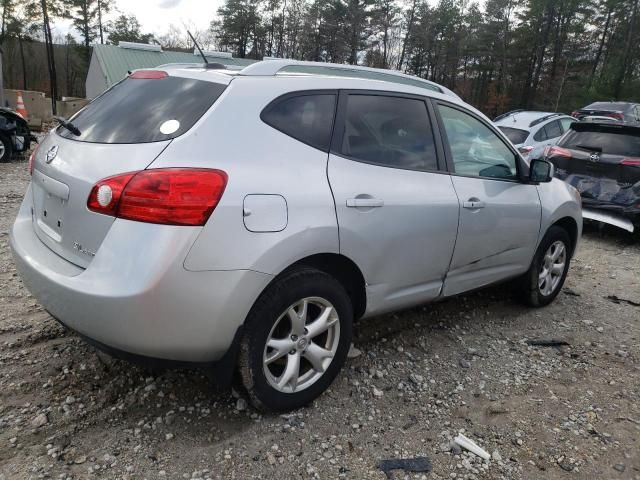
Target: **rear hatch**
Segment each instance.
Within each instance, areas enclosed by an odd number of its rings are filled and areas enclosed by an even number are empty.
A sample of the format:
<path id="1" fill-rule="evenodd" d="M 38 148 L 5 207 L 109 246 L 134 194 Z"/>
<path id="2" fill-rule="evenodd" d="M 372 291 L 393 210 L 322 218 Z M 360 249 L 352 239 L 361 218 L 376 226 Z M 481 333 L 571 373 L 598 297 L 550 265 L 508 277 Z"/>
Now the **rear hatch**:
<path id="1" fill-rule="evenodd" d="M 115 218 L 88 210 L 87 201 L 92 188 L 100 180 L 118 174 L 143 170 L 149 166 L 175 138 L 190 129 L 214 103 L 227 85 L 189 78 L 184 78 L 153 70 L 136 72 L 97 98 L 70 120 L 76 132 L 62 126 L 51 132 L 39 147 L 34 159 L 32 183 L 34 230 L 42 242 L 63 258 L 83 268 L 89 266 Z"/>
<path id="2" fill-rule="evenodd" d="M 640 128 L 621 125 L 609 124 L 574 123 L 569 131 L 561 140 L 557 146 L 549 148 L 547 156 L 557 167 L 556 175 L 578 189 L 586 204 L 601 205 L 617 205 L 623 207 L 636 207 L 640 201 Z"/>

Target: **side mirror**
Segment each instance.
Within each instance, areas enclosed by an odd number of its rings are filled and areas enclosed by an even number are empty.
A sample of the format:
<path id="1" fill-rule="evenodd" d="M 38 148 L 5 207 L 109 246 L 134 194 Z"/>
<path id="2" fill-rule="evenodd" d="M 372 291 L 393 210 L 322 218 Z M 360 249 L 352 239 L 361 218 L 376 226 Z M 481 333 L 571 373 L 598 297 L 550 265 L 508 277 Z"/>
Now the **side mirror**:
<path id="1" fill-rule="evenodd" d="M 533 159 L 530 164 L 530 173 L 529 178 L 531 182 L 538 183 L 546 183 L 551 182 L 554 176 L 555 172 L 555 167 L 550 161 L 542 159 Z"/>

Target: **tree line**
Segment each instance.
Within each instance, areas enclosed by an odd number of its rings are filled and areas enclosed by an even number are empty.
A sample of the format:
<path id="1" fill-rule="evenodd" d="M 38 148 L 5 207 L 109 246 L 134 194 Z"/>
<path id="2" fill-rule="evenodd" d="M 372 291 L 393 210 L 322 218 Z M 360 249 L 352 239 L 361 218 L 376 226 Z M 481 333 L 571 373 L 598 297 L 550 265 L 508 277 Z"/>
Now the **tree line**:
<path id="1" fill-rule="evenodd" d="M 238 57 L 260 58 L 270 56 L 398 69 L 439 83 L 457 92 L 467 101 L 491 115 L 515 108 L 569 111 L 594 100 L 625 99 L 640 101 L 640 39 L 639 0 L 488 0 L 482 3 L 471 0 L 321 0 L 227 0 L 219 11 L 219 18 L 212 23 L 211 30 L 218 48 L 229 49 Z"/>
<path id="2" fill-rule="evenodd" d="M 171 25 L 162 33 L 143 32 L 136 17 L 119 14 L 114 0 L 0 0 L 2 10 L 0 46 L 26 64 L 25 46 L 39 41 L 44 45 L 50 90 L 53 98 L 59 95 L 59 81 L 60 43 L 72 52 L 73 62 L 65 64 L 67 82 L 69 75 L 67 68 L 77 69 L 80 80 L 86 74 L 91 54 L 91 46 L 97 43 L 117 43 L 122 40 L 159 43 L 166 49 L 190 49 L 194 46 L 185 31 L 190 28 L 203 48 L 230 51 L 237 57 L 257 59 L 272 57 L 354 64 L 396 69 L 437 82 L 455 91 L 464 99 L 490 115 L 516 108 L 568 111 L 595 100 L 640 100 L 640 0 L 396 0 L 225 0 L 209 29 L 199 30 L 187 25 Z M 51 24 L 61 18 L 71 18 L 76 35 L 60 39 L 52 38 Z M 82 81 L 72 89 L 81 90 Z"/>

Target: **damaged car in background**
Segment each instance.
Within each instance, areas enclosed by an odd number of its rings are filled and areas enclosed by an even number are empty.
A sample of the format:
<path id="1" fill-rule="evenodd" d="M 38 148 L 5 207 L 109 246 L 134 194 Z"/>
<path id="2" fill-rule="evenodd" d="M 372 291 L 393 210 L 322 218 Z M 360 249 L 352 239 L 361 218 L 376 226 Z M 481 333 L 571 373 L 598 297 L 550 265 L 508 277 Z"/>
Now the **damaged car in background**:
<path id="1" fill-rule="evenodd" d="M 28 151 L 31 143 L 36 138 L 32 136 L 26 120 L 18 113 L 9 109 L 0 107 L 0 162 L 7 162 L 16 154 Z"/>
<path id="2" fill-rule="evenodd" d="M 547 147 L 544 156 L 556 166 L 556 176 L 576 188 L 581 194 L 583 206 L 583 218 L 602 222 L 613 225 L 633 233 L 640 229 L 640 124 L 618 124 L 607 122 L 577 122 L 572 124 L 566 135 L 562 137 L 556 146 Z"/>

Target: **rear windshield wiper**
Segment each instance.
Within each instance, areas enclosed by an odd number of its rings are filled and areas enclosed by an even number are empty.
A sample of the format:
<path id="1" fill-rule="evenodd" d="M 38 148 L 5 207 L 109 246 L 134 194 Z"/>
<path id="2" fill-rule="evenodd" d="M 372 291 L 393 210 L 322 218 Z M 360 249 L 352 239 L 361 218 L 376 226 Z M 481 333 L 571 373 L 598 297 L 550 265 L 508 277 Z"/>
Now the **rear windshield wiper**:
<path id="1" fill-rule="evenodd" d="M 602 153 L 602 149 L 601 147 L 597 147 L 585 145 L 575 145 L 576 148 L 579 148 L 585 150 L 597 152 Z"/>
<path id="2" fill-rule="evenodd" d="M 69 131 L 74 135 L 76 136 L 80 136 L 81 132 L 74 124 L 59 116 L 54 117 L 54 118 L 60 125 L 61 126 Z"/>

